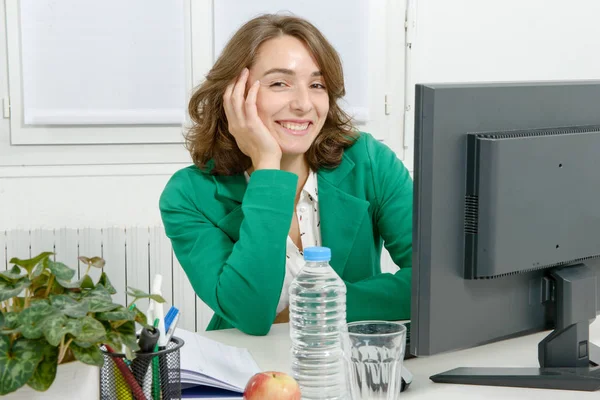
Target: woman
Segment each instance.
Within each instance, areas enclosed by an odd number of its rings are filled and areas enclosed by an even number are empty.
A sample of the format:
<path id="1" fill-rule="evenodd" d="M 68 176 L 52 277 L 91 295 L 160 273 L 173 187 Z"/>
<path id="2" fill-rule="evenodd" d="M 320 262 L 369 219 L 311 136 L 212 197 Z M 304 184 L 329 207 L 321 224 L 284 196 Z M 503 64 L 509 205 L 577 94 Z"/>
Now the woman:
<path id="1" fill-rule="evenodd" d="M 400 320 L 409 318 L 410 308 L 412 217 L 412 183 L 407 171 L 391 150 L 368 134 L 356 132 L 337 102 L 345 93 L 341 63 L 337 53 L 318 30 L 306 20 L 290 16 L 264 15 L 249 21 L 230 40 L 204 82 L 192 96 L 188 109 L 194 125 L 185 138 L 195 165 L 176 172 L 165 188 L 160 200 L 161 216 L 175 253 L 197 295 L 216 312 L 206 330 L 235 327 L 248 334 L 266 335 L 273 323 L 288 321 L 288 286 L 303 264 L 302 248 L 321 244 L 332 249 L 331 265 L 347 284 L 347 321 L 370 319 Z M 382 274 L 379 266 L 382 241 L 401 270 L 394 274 Z"/>

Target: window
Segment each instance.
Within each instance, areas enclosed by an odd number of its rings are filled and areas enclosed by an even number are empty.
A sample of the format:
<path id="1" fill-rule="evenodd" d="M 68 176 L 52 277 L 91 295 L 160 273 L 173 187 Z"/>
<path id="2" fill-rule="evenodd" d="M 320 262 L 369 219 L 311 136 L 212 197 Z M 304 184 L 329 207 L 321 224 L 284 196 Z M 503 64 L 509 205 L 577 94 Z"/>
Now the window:
<path id="1" fill-rule="evenodd" d="M 0 166 L 190 163 L 189 156 L 183 146 L 183 126 L 177 122 L 179 111 L 183 114 L 193 87 L 202 81 L 214 62 L 218 32 L 213 25 L 221 7 L 231 1 L 216 2 L 212 0 L 175 0 L 167 2 L 159 0 L 107 0 L 80 5 L 78 0 L 17 0 L 0 3 L 0 10 L 7 34 L 6 42 L 0 42 L 0 76 L 0 92 L 5 104 L 5 119 L 0 120 Z M 403 159 L 404 23 L 405 1 L 353 0 L 349 4 L 369 9 L 362 21 L 353 21 L 355 29 L 367 38 L 360 61 L 365 64 L 358 69 L 346 66 L 346 79 L 364 78 L 363 91 L 356 97 L 361 104 L 358 128 L 369 132 L 386 143 Z M 293 12 L 299 2 L 262 0 L 244 6 L 245 12 L 275 12 L 286 9 Z M 313 21 L 329 21 L 321 16 L 297 13 Z M 332 0 L 335 8 L 344 9 L 345 0 Z M 153 37 L 152 49 L 143 39 Z M 165 79 L 155 83 L 156 77 L 162 75 Z M 160 54 L 167 60 L 160 65 Z M 103 29 L 106 20 L 111 29 Z M 349 88 L 357 85 L 348 81 Z"/>

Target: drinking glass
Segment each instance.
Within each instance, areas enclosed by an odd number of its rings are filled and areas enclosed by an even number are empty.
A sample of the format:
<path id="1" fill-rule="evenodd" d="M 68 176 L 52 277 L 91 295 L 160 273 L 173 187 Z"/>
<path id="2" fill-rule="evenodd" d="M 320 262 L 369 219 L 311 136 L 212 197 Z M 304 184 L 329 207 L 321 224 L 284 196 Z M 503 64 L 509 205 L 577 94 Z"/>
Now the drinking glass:
<path id="1" fill-rule="evenodd" d="M 360 321 L 346 324 L 342 334 L 342 344 L 348 392 L 348 399 L 353 400 L 399 400 L 401 389 L 401 379 L 402 366 L 405 350 L 407 329 L 402 323 L 383 321 Z"/>

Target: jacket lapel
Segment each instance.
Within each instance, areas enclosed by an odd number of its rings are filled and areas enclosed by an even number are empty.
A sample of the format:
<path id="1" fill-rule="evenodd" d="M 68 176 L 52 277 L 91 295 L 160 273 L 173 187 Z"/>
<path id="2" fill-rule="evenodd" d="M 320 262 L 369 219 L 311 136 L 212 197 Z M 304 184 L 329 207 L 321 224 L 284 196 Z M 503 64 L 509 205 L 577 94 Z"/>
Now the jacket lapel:
<path id="1" fill-rule="evenodd" d="M 330 170 L 321 169 L 318 173 L 318 188 L 321 228 L 322 245 L 331 248 L 332 254 L 331 266 L 337 272 L 339 276 L 343 276 L 347 261 L 355 242 L 359 229 L 368 213 L 369 202 L 351 195 L 339 188 L 340 182 L 354 169 L 354 163 L 345 157 L 337 168 Z"/>
<path id="2" fill-rule="evenodd" d="M 322 245 L 331 248 L 332 252 L 331 266 L 337 272 L 339 276 L 343 276 L 348 258 L 353 248 L 360 226 L 368 214 L 369 202 L 355 197 L 340 189 L 339 185 L 353 169 L 356 164 L 344 156 L 340 165 L 334 169 L 319 169 L 318 174 L 318 191 Z M 234 202 L 232 210 L 223 217 L 217 224 L 233 241 L 239 240 L 239 231 L 243 216 L 241 204 L 247 185 L 244 174 L 230 176 L 214 176 L 216 187 L 217 196 L 229 199 Z"/>

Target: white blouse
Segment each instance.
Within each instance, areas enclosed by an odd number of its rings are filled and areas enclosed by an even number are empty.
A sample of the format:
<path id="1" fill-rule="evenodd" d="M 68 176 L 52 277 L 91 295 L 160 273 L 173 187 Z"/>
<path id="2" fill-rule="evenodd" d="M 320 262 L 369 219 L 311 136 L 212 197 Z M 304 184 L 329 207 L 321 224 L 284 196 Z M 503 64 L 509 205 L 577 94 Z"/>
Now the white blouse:
<path id="1" fill-rule="evenodd" d="M 317 176 L 315 172 L 310 171 L 306 182 L 301 192 L 296 209 L 302 246 L 304 248 L 316 246 L 321 246 L 320 222 L 318 197 Z M 277 308 L 277 313 L 279 313 L 289 305 L 289 295 L 288 290 L 291 283 L 300 270 L 304 265 L 303 253 L 294 243 L 288 234 L 286 245 L 286 271 L 282 291 Z M 245 173 L 246 181 L 250 179 L 249 175 Z"/>

